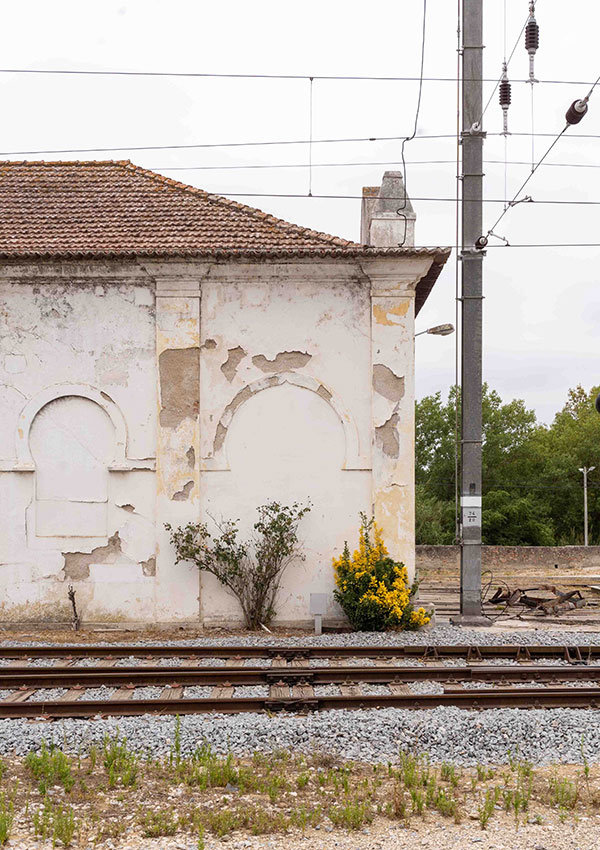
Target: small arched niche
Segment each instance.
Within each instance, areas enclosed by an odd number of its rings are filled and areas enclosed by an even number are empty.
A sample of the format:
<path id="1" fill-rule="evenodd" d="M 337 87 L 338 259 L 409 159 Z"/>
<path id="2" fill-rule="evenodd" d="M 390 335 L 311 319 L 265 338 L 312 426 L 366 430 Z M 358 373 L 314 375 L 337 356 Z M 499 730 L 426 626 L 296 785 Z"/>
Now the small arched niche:
<path id="1" fill-rule="evenodd" d="M 115 457 L 116 445 L 115 426 L 106 411 L 92 399 L 74 395 L 65 395 L 48 402 L 34 416 L 29 433 L 29 448 L 35 469 L 34 495 L 35 507 L 35 536 L 45 538 L 103 538 L 108 534 L 109 468 Z"/>

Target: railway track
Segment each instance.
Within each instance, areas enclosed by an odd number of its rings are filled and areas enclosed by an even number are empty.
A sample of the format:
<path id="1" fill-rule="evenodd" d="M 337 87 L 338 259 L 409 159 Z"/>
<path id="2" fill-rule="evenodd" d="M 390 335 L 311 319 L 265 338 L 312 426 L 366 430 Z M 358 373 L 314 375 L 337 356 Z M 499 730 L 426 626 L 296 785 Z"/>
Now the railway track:
<path id="1" fill-rule="evenodd" d="M 507 707 L 530 708 L 570 707 L 600 709 L 600 646 L 342 646 L 96 646 L 0 647 L 0 718 L 31 718 L 90 717 L 114 715 L 299 711 L 395 707 L 415 709 L 449 705 L 473 709 Z M 419 693 L 423 682 L 438 692 Z"/>

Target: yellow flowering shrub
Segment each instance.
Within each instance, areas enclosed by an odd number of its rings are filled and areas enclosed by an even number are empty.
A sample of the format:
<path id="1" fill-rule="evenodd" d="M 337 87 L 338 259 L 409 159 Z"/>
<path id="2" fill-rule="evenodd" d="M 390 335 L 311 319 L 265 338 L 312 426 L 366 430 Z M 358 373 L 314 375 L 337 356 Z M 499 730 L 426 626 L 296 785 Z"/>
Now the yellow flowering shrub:
<path id="1" fill-rule="evenodd" d="M 380 631 L 388 629 L 416 630 L 430 622 L 430 616 L 424 608 L 414 609 L 411 601 L 417 589 L 417 584 L 409 585 L 407 571 L 404 565 L 393 561 L 390 557 L 383 541 L 381 531 L 373 519 L 361 513 L 361 524 L 359 532 L 359 547 L 351 556 L 347 541 L 341 555 L 333 560 L 336 585 L 334 595 L 356 631 Z"/>

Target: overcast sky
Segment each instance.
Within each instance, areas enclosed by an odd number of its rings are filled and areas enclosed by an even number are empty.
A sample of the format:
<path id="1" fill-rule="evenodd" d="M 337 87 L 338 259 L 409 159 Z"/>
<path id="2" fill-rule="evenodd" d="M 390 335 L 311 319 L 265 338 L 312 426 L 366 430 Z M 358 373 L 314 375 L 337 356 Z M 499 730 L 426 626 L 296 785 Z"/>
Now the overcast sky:
<path id="1" fill-rule="evenodd" d="M 294 222 L 348 238 L 359 239 L 360 201 L 238 196 L 234 193 L 307 193 L 308 168 L 218 169 L 214 166 L 304 165 L 309 161 L 307 145 L 140 151 L 129 150 L 134 146 L 211 144 L 308 139 L 309 129 L 309 81 L 44 75 L 0 74 L 3 114 L 0 159 L 126 159 L 211 191 L 229 195 Z M 301 3 L 182 0 L 24 1 L 3 6 L 1 67 L 9 69 L 90 69 L 256 74 L 419 76 L 423 0 L 305 0 Z M 495 248 L 487 252 L 484 275 L 484 378 L 506 398 L 521 397 L 547 422 L 563 404 L 569 386 L 600 384 L 597 330 L 600 320 L 597 283 L 600 248 Z M 313 85 L 313 139 L 333 139 L 409 135 L 413 129 L 418 85 L 414 82 L 315 81 Z M 597 39 L 600 11 L 592 0 L 571 5 L 558 0 L 537 0 L 540 39 L 535 72 L 541 80 L 594 81 L 600 73 Z M 568 139 L 573 133 L 600 134 L 600 85 L 582 123 L 559 142 L 525 190 L 537 201 L 549 199 L 600 201 L 600 139 Z M 313 144 L 312 194 L 359 195 L 363 185 L 379 185 L 383 171 L 400 158 L 400 141 Z M 498 230 L 513 243 L 600 242 L 599 206 L 521 204 L 509 211 Z M 406 145 L 408 193 L 415 198 L 453 198 L 455 190 L 455 139 L 417 139 Z M 456 1 L 428 0 L 424 76 L 453 77 L 456 69 Z M 417 339 L 417 387 L 419 396 L 447 388 L 454 380 L 454 337 Z M 418 134 L 454 134 L 456 124 L 456 87 L 452 82 L 424 82 Z M 566 108 L 590 86 L 538 84 L 534 89 L 535 131 L 556 134 L 563 128 Z M 415 200 L 418 245 L 453 245 L 455 237 L 453 203 Z M 417 320 L 420 329 L 454 319 L 454 255 Z M 498 78 L 503 56 L 503 0 L 485 0 L 485 77 Z M 485 143 L 486 169 L 486 198 L 504 198 L 505 139 L 494 134 Z M 530 85 L 514 83 L 508 127 L 515 133 L 531 132 Z M 527 15 L 528 0 L 506 0 L 509 54 Z M 512 134 L 505 142 L 509 161 L 531 162 L 531 138 Z M 521 39 L 508 71 L 512 80 L 528 76 L 527 55 Z M 486 113 L 483 126 L 490 134 L 502 131 L 502 117 L 496 94 Z M 122 146 L 116 153 L 21 154 L 12 152 Z M 507 194 L 512 197 L 531 167 L 527 165 L 508 165 Z M 488 202 L 484 212 L 487 230 L 502 207 Z M 535 139 L 536 161 L 553 139 Z M 418 164 L 418 160 L 449 160 L 441 164 Z M 553 167 L 552 162 L 596 167 Z M 485 101 L 494 83 L 486 83 Z"/>

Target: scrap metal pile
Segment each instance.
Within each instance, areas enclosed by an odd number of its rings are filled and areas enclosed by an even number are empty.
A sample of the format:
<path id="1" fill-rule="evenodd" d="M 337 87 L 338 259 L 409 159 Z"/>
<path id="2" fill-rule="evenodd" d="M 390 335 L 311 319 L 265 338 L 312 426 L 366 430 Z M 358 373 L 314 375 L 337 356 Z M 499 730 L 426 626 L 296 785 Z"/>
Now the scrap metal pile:
<path id="1" fill-rule="evenodd" d="M 542 615 L 555 615 L 566 611 L 583 608 L 587 605 L 587 601 L 583 596 L 580 589 L 576 589 L 564 591 L 554 585 L 548 584 L 540 584 L 533 587 L 511 589 L 507 584 L 503 587 L 499 586 L 494 594 L 486 600 L 486 605 L 503 606 L 507 608 L 516 608 L 527 609 Z"/>

